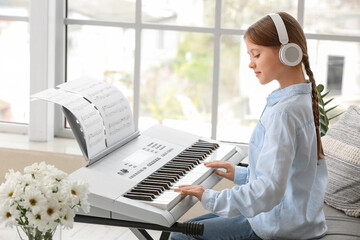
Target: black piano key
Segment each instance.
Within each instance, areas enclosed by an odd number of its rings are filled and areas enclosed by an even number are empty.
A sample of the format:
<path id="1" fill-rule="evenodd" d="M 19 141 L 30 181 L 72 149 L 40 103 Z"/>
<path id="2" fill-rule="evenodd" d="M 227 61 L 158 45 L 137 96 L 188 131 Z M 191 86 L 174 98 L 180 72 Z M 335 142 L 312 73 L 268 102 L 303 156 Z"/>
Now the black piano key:
<path id="1" fill-rule="evenodd" d="M 166 166 L 176 168 L 181 168 L 186 170 L 189 171 L 194 168 L 197 164 L 192 163 L 190 164 L 185 164 L 173 163 L 169 163 L 164 166 Z"/>
<path id="2" fill-rule="evenodd" d="M 182 173 L 180 174 L 184 174 L 188 171 L 181 169 L 177 169 L 165 167 L 163 167 L 158 171 L 172 171 L 179 174 Z"/>
<path id="3" fill-rule="evenodd" d="M 131 191 L 130 191 L 126 194 L 139 195 L 144 196 L 148 196 L 152 198 L 150 199 L 155 199 L 158 195 L 154 193 L 143 192 Z"/>
<path id="4" fill-rule="evenodd" d="M 160 191 L 148 189 L 144 189 L 134 188 L 130 190 L 129 193 L 145 193 L 149 194 L 158 195 L 160 194 Z"/>
<path id="5" fill-rule="evenodd" d="M 198 157 L 206 155 L 204 152 L 198 151 L 193 151 L 187 150 L 182 152 L 177 156 L 183 156 L 187 155 L 196 156 L 200 156 Z"/>
<path id="6" fill-rule="evenodd" d="M 200 140 L 193 144 L 176 156 L 135 186 L 128 192 L 124 196 L 129 198 L 141 200 L 150 201 L 160 195 L 174 183 L 176 182 L 183 176 L 193 168 L 199 164 L 216 150 L 220 146 L 216 143 L 213 143 L 202 140 Z"/>
<path id="7" fill-rule="evenodd" d="M 126 193 L 124 196 L 125 197 L 132 199 L 141 200 L 148 201 L 152 201 L 153 199 L 152 197 L 144 195 L 139 195 Z"/>
<path id="8" fill-rule="evenodd" d="M 209 154 L 214 150 L 205 148 L 197 147 L 191 147 L 187 149 L 187 150 L 191 152 L 204 153 Z"/>
<path id="9" fill-rule="evenodd" d="M 191 166 L 175 165 L 168 164 L 164 165 L 164 167 L 176 169 L 183 169 L 187 171 L 189 171 L 193 168 Z"/>
<path id="10" fill-rule="evenodd" d="M 170 184 L 166 182 L 162 182 L 153 180 L 143 180 L 141 183 L 141 184 L 153 186 L 159 186 L 164 187 L 167 191 L 171 185 Z"/>
<path id="11" fill-rule="evenodd" d="M 160 186 L 164 185 L 165 186 L 171 186 L 171 184 L 172 184 L 170 180 L 166 179 L 167 180 L 163 180 L 151 179 L 147 178 L 143 180 L 142 183 L 148 182 L 151 183 L 159 183 Z"/>
<path id="12" fill-rule="evenodd" d="M 180 154 L 180 155 L 176 157 L 178 158 L 185 158 L 196 159 L 203 160 L 207 157 L 205 155 L 201 155 L 189 154 Z"/>
<path id="13" fill-rule="evenodd" d="M 185 173 L 177 171 L 174 169 L 159 169 L 158 172 L 163 173 L 172 173 L 176 174 L 180 176 L 184 176 L 185 174 Z"/>
<path id="14" fill-rule="evenodd" d="M 197 142 L 192 145 L 207 145 L 214 146 L 218 146 L 218 143 L 214 143 L 201 140 Z"/>
<path id="15" fill-rule="evenodd" d="M 209 148 L 213 150 L 217 149 L 219 146 L 218 144 L 206 143 L 198 142 L 194 144 L 190 147 L 204 147 Z"/>
<path id="16" fill-rule="evenodd" d="M 172 161 L 176 164 L 182 164 L 186 166 L 190 166 L 194 167 L 198 165 L 200 162 L 201 161 L 195 161 L 197 162 L 193 161 L 185 161 L 180 160 L 176 161 Z"/>
<path id="17" fill-rule="evenodd" d="M 182 157 L 177 157 L 173 159 L 173 161 L 182 162 L 190 162 L 198 164 L 202 161 L 199 159 L 190 158 Z"/>
<path id="18" fill-rule="evenodd" d="M 166 180 L 171 182 L 172 183 L 176 182 L 177 180 L 174 178 L 170 178 L 163 176 L 164 177 L 154 176 L 150 176 L 145 179 L 161 180 L 164 181 Z"/>
<path id="19" fill-rule="evenodd" d="M 161 177 L 172 179 L 175 179 L 176 181 L 179 180 L 180 176 L 175 174 L 167 173 L 168 174 L 162 173 L 156 173 L 158 172 L 154 173 L 150 176 Z"/>
<path id="20" fill-rule="evenodd" d="M 139 183 L 139 184 L 135 186 L 140 187 L 142 187 L 151 189 L 152 188 L 158 189 L 158 190 L 162 192 L 166 190 L 165 189 L 163 186 L 155 185 L 153 185 L 145 183 Z"/>
<path id="21" fill-rule="evenodd" d="M 198 164 L 196 163 L 201 161 L 182 161 L 182 159 L 174 159 L 170 161 L 169 160 L 168 164 L 172 164 L 185 165 L 187 166 L 188 165 L 194 166 Z"/>
<path id="22" fill-rule="evenodd" d="M 152 192 L 158 194 L 162 193 L 164 191 L 160 191 L 162 190 L 157 188 L 152 188 L 148 186 L 147 187 L 141 186 L 136 186 L 132 189 L 131 190 L 131 191 L 134 190 L 141 192 L 142 191 L 147 191 Z"/>

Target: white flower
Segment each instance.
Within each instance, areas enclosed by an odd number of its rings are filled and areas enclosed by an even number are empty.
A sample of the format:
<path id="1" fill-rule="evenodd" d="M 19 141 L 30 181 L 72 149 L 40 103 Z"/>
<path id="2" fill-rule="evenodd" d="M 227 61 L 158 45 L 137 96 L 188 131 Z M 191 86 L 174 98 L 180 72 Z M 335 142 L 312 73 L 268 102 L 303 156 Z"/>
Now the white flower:
<path id="1" fill-rule="evenodd" d="M 88 212 L 88 206 L 86 205 L 87 201 L 87 195 L 89 192 L 88 188 L 88 184 L 83 181 L 84 180 L 78 180 L 80 181 L 72 182 L 70 189 L 71 195 L 71 201 L 73 206 L 79 205 L 80 206 L 84 206 L 84 211 Z"/>
<path id="2" fill-rule="evenodd" d="M 60 219 L 61 224 L 66 228 L 72 228 L 73 226 L 73 219 L 75 216 L 74 210 L 69 207 L 64 207 L 62 213 L 63 211 L 63 213 Z"/>
<path id="3" fill-rule="evenodd" d="M 6 203 L 6 202 L 1 205 L 0 206 L 0 222 L 3 222 L 5 225 L 6 226 L 12 227 L 15 223 L 15 219 L 19 217 L 19 213 L 16 209 L 16 206 L 14 205 L 11 206 Z"/>
<path id="4" fill-rule="evenodd" d="M 0 203 L 2 203 L 6 202 L 10 204 L 12 204 L 15 198 L 16 184 L 13 182 L 5 182 L 7 183 L 2 183 L 0 187 Z"/>
<path id="5" fill-rule="evenodd" d="M 40 174 L 46 170 L 47 168 L 46 164 L 44 163 L 46 162 L 42 162 L 40 163 L 35 163 L 30 166 L 24 168 L 24 173 L 27 174 L 31 174 L 29 175 L 35 174 L 33 175 Z"/>
<path id="6" fill-rule="evenodd" d="M 23 200 L 21 204 L 25 209 L 27 209 L 31 210 L 35 208 L 45 208 L 47 204 L 47 200 L 41 192 L 41 191 L 38 190 L 32 187 L 30 187 L 25 192 Z"/>
<path id="7" fill-rule="evenodd" d="M 57 226 L 59 221 L 60 221 L 60 213 L 61 215 L 60 208 L 61 206 L 56 201 L 52 200 L 50 202 L 49 200 L 47 206 L 44 210 L 44 214 L 43 216 L 48 222 L 49 229 L 53 229 Z"/>
<path id="8" fill-rule="evenodd" d="M 16 182 L 19 178 L 20 180 L 22 176 L 20 172 L 16 171 L 16 172 L 12 169 L 10 169 L 8 173 L 5 174 L 5 178 L 7 182 Z"/>
<path id="9" fill-rule="evenodd" d="M 47 231 L 48 227 L 48 223 L 47 219 L 42 216 L 45 214 L 45 210 L 39 208 L 34 211 L 30 211 L 26 212 L 26 216 L 29 222 L 29 226 L 33 226 L 38 228 L 40 231 L 45 232 Z"/>
<path id="10" fill-rule="evenodd" d="M 23 228 L 27 225 L 36 229 L 44 233 L 54 230 L 60 224 L 70 229 L 73 224 L 73 219 L 79 206 L 86 212 L 90 209 L 87 199 L 89 191 L 88 186 L 84 181 L 72 182 L 68 181 L 66 173 L 57 169 L 51 165 L 46 165 L 45 162 L 40 162 L 24 168 L 24 174 L 10 170 L 6 175 L 6 182 L 0 185 L 0 223 L 5 223 L 6 226 L 12 226 L 17 223 Z"/>

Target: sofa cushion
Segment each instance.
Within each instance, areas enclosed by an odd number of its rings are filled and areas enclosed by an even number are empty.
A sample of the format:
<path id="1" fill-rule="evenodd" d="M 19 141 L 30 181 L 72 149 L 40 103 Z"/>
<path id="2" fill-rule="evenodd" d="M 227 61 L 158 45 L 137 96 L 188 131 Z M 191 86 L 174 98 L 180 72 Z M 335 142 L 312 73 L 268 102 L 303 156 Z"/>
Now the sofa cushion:
<path id="1" fill-rule="evenodd" d="M 324 211 L 326 218 L 326 222 L 328 227 L 328 231 L 326 235 L 320 240 L 335 240 L 344 239 L 351 240 L 360 239 L 360 218 L 357 218 L 348 216 L 343 212 L 335 209 L 324 203 Z"/>
<path id="2" fill-rule="evenodd" d="M 328 168 L 328 173 L 329 179 L 325 197 L 325 202 L 335 208 L 343 211 L 350 216 L 360 217 L 360 107 L 352 104 L 340 118 L 338 121 L 329 128 L 326 135 L 322 139 L 324 151 Z"/>

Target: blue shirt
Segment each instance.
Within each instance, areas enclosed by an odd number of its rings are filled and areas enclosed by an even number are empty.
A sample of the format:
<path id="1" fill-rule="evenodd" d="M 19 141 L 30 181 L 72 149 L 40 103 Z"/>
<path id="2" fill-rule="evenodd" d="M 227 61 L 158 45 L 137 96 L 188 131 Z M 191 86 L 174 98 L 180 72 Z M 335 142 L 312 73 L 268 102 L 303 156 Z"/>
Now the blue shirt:
<path id="1" fill-rule="evenodd" d="M 204 208 L 220 216 L 231 217 L 241 214 L 248 218 L 249 223 L 257 235 L 263 239 L 309 239 L 324 235 L 327 230 L 323 208 L 323 203 L 327 181 L 327 169 L 325 161 L 317 159 L 317 140 L 312 110 L 311 83 L 292 85 L 283 89 L 278 89 L 272 92 L 267 99 L 267 104 L 253 133 L 249 145 L 248 156 L 249 168 L 237 166 L 235 174 L 234 183 L 240 185 L 230 189 L 226 189 L 219 192 L 209 189 L 205 190 L 201 200 Z"/>

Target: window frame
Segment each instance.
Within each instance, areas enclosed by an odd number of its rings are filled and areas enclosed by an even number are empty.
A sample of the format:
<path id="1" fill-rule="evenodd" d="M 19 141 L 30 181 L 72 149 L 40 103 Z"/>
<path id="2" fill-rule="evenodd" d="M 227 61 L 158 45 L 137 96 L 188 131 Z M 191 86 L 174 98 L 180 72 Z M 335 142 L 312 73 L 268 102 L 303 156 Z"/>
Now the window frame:
<path id="1" fill-rule="evenodd" d="M 26 124 L 17 123 L 5 122 L 1 122 L 0 120 L 0 132 L 11 133 L 23 134 L 27 134 L 28 130 L 28 128 Z M 25 22 L 29 23 L 29 17 L 18 16 L 0 15 L 0 20 L 11 21 Z"/>
<path id="2" fill-rule="evenodd" d="M 212 27 L 197 27 L 170 25 L 147 23 L 142 23 L 142 0 L 136 0 L 135 22 L 108 21 L 98 20 L 82 20 L 68 19 L 66 16 L 66 0 L 32 0 L 30 3 L 30 17 L 0 16 L 0 20 L 28 21 L 30 25 L 30 94 L 34 93 L 57 85 L 64 82 L 66 77 L 66 29 L 68 24 L 121 27 L 131 28 L 135 29 L 134 83 L 134 99 L 133 112 L 136 129 L 138 129 L 140 97 L 141 45 L 142 31 L 147 29 L 158 30 L 180 31 L 213 34 L 214 38 L 214 54 L 213 65 L 211 123 L 212 127 L 211 132 L 211 138 L 216 139 L 217 134 L 219 93 L 220 48 L 222 35 L 243 35 L 247 30 L 243 29 L 221 28 L 222 0 L 216 0 L 215 17 L 215 25 Z M 25 125 L 0 122 L 0 131 L 5 132 L 23 133 L 28 133 L 30 140 L 43 141 L 51 140 L 54 136 L 61 137 L 72 137 L 71 129 L 64 129 L 65 124 L 63 115 L 59 106 L 40 101 L 30 102 L 30 121 L 29 125 Z M 305 33 L 308 40 L 322 40 L 360 42 L 360 36 L 348 35 Z M 301 26 L 304 26 L 305 4 L 305 0 L 298 0 L 297 13 L 297 19 Z M 39 68 L 39 63 L 43 64 L 44 68 Z"/>

